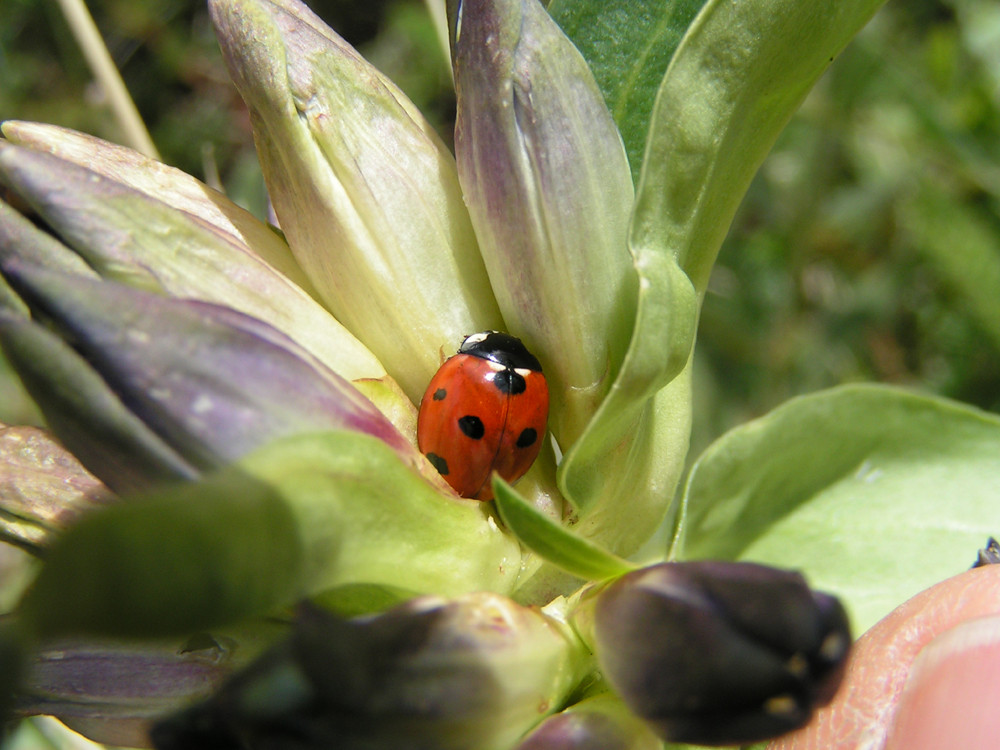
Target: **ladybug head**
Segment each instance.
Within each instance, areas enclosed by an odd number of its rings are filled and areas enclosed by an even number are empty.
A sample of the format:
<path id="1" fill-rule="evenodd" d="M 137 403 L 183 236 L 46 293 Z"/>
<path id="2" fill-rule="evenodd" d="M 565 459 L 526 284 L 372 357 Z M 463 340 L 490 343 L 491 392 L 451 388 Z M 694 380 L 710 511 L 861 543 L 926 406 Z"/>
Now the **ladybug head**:
<path id="1" fill-rule="evenodd" d="M 470 335 L 466 337 L 458 352 L 497 362 L 507 368 L 526 369 L 538 372 L 543 372 L 541 366 L 537 358 L 531 354 L 519 339 L 506 333 L 495 331 L 488 331 Z"/>

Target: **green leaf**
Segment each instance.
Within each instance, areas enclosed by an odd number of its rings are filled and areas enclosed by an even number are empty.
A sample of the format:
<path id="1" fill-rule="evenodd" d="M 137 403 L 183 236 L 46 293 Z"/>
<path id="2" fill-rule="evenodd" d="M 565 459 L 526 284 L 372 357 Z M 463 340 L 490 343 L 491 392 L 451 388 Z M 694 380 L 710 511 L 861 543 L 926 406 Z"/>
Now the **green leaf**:
<path id="1" fill-rule="evenodd" d="M 631 234 L 633 248 L 658 248 L 672 253 L 693 281 L 699 293 L 703 293 L 718 250 L 749 183 L 776 138 L 818 77 L 884 0 L 839 0 L 835 2 L 806 2 L 802 0 L 709 0 L 688 30 L 674 56 L 656 97 L 638 190 Z"/>
<path id="2" fill-rule="evenodd" d="M 101 633 L 115 635 L 157 635 L 178 634 L 225 624 L 287 604 L 300 594 L 305 555 L 292 509 L 275 489 L 238 471 L 228 471 L 201 482 L 188 483 L 148 496 L 134 497 L 106 511 L 87 515 L 52 546 L 43 568 L 22 603 L 21 614 L 37 634 Z"/>
<path id="3" fill-rule="evenodd" d="M 664 73 L 685 31 L 706 0 L 553 0 L 547 9 L 581 52 L 591 68 L 625 142 L 634 180 L 638 179 L 654 100 Z"/>
<path id="4" fill-rule="evenodd" d="M 481 504 L 441 493 L 400 460 L 397 454 L 377 438 L 345 430 L 295 436 L 269 445 L 205 479 L 130 498 L 106 511 L 88 514 L 54 544 L 37 581 L 23 602 L 22 615 L 39 633 L 88 632 L 129 635 L 176 634 L 232 622 L 288 605 L 296 600 L 346 584 L 359 583 L 451 596 L 474 590 L 510 591 L 521 565 L 518 543 L 500 530 Z"/>
<path id="5" fill-rule="evenodd" d="M 559 474 L 560 487 L 581 515 L 581 534 L 626 555 L 635 549 L 626 522 L 649 533 L 666 511 L 685 458 L 690 420 L 689 371 L 684 370 L 694 337 L 700 299 L 719 248 L 751 178 L 776 137 L 820 73 L 880 4 L 881 0 L 858 0 L 820 5 L 789 0 L 750 0 L 740 3 L 710 0 L 685 35 L 660 86 L 628 240 L 640 278 L 638 313 L 628 352 L 610 392 L 579 441 L 568 449 Z M 620 513 L 628 496 L 629 515 Z"/>
<path id="6" fill-rule="evenodd" d="M 574 534 L 527 502 L 508 483 L 496 476 L 493 481 L 496 506 L 504 523 L 524 545 L 549 562 L 578 577 L 587 580 L 601 580 L 619 576 L 632 570 L 636 567 L 627 561 Z"/>
<path id="7" fill-rule="evenodd" d="M 790 401 L 767 416 L 727 433 L 704 453 L 693 467 L 686 490 L 686 512 L 675 541 L 674 555 L 683 558 L 715 558 L 748 560 L 801 570 L 814 587 L 842 596 L 858 633 L 864 630 L 910 596 L 943 579 L 969 568 L 988 536 L 1000 533 L 1000 505 L 996 481 L 1000 471 L 1000 418 L 957 403 L 880 386 L 847 386 Z"/>

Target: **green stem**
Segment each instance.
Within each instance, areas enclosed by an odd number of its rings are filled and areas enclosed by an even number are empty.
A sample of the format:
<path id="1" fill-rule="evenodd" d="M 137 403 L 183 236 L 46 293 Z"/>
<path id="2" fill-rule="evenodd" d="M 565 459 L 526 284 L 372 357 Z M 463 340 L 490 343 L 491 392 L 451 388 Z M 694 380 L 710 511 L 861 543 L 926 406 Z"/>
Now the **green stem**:
<path id="1" fill-rule="evenodd" d="M 127 145 L 151 158 L 159 159 L 159 154 L 138 112 L 83 0 L 59 0 L 60 7 L 95 77 L 104 89 L 113 113 L 121 128 Z"/>

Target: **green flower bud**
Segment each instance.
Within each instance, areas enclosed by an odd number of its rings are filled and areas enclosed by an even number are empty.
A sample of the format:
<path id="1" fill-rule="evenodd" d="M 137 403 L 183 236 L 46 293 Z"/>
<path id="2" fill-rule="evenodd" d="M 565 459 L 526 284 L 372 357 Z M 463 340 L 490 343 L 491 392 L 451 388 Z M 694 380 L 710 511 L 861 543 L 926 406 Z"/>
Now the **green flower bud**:
<path id="1" fill-rule="evenodd" d="M 4 123 L 4 132 L 19 138 L 26 146 L 3 145 L 0 149 L 0 179 L 23 197 L 85 262 L 65 260 L 70 253 L 46 247 L 45 259 L 57 256 L 64 271 L 82 269 L 141 289 L 219 304 L 269 321 L 346 379 L 383 378 L 386 374 L 378 360 L 305 290 L 311 288 L 291 259 L 288 247 L 277 233 L 199 182 L 123 148 L 67 131 L 22 123 Z M 38 265 L 37 245 L 54 245 L 52 238 L 21 225 L 10 209 L 0 214 L 0 226 L 13 223 L 11 230 L 0 229 L 0 257 L 16 257 Z M 200 188 L 203 198 L 194 197 Z"/>
<path id="2" fill-rule="evenodd" d="M 440 352 L 474 331 L 503 328 L 459 186 L 454 158 L 411 102 L 303 4 L 294 0 L 213 0 L 208 4 L 229 70 L 250 111 L 255 138 L 274 208 L 292 249 L 333 314 L 379 357 L 415 403 L 440 363 Z"/>
<path id="3" fill-rule="evenodd" d="M 624 356 L 635 318 L 636 276 L 626 239 L 633 198 L 631 175 L 621 138 L 587 63 L 537 0 L 454 0 L 448 4 L 452 21 L 452 47 L 458 103 L 455 144 L 461 181 L 491 282 L 507 326 L 542 358 L 553 395 L 552 430 L 565 449 L 574 442 L 609 389 Z"/>
<path id="4" fill-rule="evenodd" d="M 828 703 L 838 687 L 850 643 L 846 613 L 836 598 L 810 590 L 800 574 L 748 563 L 694 562 L 661 564 L 627 574 L 594 595 L 591 624 L 585 606 L 580 622 L 590 633 L 603 674 L 628 706 L 666 740 L 699 744 L 744 744 L 776 736 L 805 724 L 816 707 Z"/>
<path id="5" fill-rule="evenodd" d="M 302 610 L 292 639 L 230 682 L 209 701 L 154 728 L 153 741 L 161 750 L 237 747 L 237 741 L 256 747 L 285 746 L 354 748 L 407 748 L 411 750 L 509 750 L 523 733 L 561 703 L 589 666 L 584 648 L 566 630 L 536 610 L 525 608 L 494 594 L 476 593 L 448 601 L 435 597 L 418 598 L 384 614 L 352 621 L 341 620 L 317 609 Z"/>

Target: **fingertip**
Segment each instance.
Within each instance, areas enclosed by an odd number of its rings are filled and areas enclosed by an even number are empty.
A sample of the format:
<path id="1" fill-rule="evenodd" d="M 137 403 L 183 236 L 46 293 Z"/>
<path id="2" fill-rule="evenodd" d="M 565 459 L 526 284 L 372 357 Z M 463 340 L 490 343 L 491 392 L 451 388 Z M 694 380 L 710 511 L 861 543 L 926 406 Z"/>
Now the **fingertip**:
<path id="1" fill-rule="evenodd" d="M 896 711 L 895 719 L 886 744 L 886 750 L 936 750 L 946 747 L 967 748 L 994 747 L 1000 733 L 1000 713 L 994 709 L 1000 702 L 1000 616 L 988 616 L 967 621 L 937 636 L 920 653 L 914 661 Z"/>

